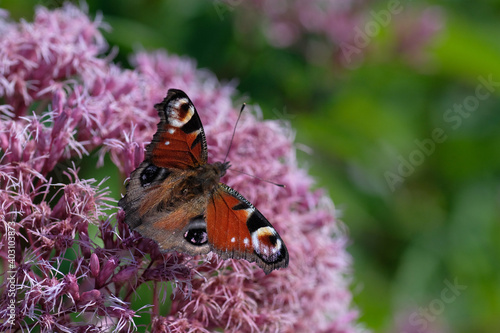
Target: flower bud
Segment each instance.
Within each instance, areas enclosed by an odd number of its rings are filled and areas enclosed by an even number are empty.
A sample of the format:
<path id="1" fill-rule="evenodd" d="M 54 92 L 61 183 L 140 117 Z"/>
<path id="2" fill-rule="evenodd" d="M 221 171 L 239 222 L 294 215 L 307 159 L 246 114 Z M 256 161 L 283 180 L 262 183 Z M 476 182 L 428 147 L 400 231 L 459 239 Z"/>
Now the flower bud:
<path id="1" fill-rule="evenodd" d="M 77 301 L 80 299 L 79 288 L 76 277 L 74 274 L 68 273 L 68 274 L 64 276 L 64 281 L 66 285 L 65 288 L 65 292 L 69 293 L 74 300 Z"/>
<path id="2" fill-rule="evenodd" d="M 112 281 L 119 284 L 123 283 L 137 276 L 137 272 L 138 270 L 137 266 L 133 265 L 123 269 L 119 272 L 113 276 Z"/>
<path id="3" fill-rule="evenodd" d="M 96 280 L 96 288 L 103 286 L 106 282 L 111 276 L 114 272 L 119 263 L 119 261 L 116 257 L 112 257 L 105 263 Z"/>
<path id="4" fill-rule="evenodd" d="M 93 277 L 97 277 L 99 275 L 100 269 L 99 259 L 95 253 L 92 253 L 90 259 L 90 269 Z"/>
<path id="5" fill-rule="evenodd" d="M 80 305 L 84 305 L 89 306 L 90 304 L 88 303 L 95 303 L 96 305 L 100 303 L 102 296 L 100 291 L 95 289 L 82 293 L 79 302 Z"/>

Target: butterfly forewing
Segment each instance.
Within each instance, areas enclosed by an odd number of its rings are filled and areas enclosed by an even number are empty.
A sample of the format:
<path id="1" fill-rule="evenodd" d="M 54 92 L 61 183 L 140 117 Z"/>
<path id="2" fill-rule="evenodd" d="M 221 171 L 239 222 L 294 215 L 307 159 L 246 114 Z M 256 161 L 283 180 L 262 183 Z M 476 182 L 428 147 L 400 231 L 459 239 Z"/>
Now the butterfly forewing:
<path id="1" fill-rule="evenodd" d="M 154 165 L 165 168 L 175 168 L 184 169 L 201 165 L 206 163 L 207 159 L 207 151 L 205 134 L 198 114 L 193 104 L 187 95 L 183 91 L 171 88 L 163 102 L 155 105 L 161 120 L 151 143 L 147 149 L 147 156 Z"/>
<path id="2" fill-rule="evenodd" d="M 206 216 L 208 239 L 210 244 L 215 251 L 224 257 L 237 258 L 244 258 L 249 261 L 254 261 L 267 273 L 274 269 L 286 267 L 289 259 L 286 247 L 280 236 L 274 228 L 260 212 L 247 200 L 236 191 L 224 184 L 220 184 L 218 189 L 213 194 L 208 204 Z"/>

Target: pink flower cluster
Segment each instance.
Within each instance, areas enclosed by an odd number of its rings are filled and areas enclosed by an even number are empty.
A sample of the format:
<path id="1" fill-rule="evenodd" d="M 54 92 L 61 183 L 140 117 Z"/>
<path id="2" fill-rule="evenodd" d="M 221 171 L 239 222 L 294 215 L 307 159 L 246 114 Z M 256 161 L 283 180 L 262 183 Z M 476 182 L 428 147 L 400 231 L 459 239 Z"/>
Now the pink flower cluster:
<path id="1" fill-rule="evenodd" d="M 263 32 L 270 44 L 278 48 L 293 47 L 300 50 L 310 62 L 323 64 L 334 61 L 351 69 L 372 47 L 372 40 L 378 36 L 381 31 L 391 25 L 395 32 L 394 49 L 415 64 L 418 57 L 421 61 L 423 51 L 432 38 L 440 29 L 444 21 L 439 8 L 416 6 L 404 1 L 390 0 L 381 3 L 368 0 L 256 0 L 252 1 L 230 0 L 219 0 L 214 7 L 222 20 L 231 13 L 241 14 L 235 22 L 243 33 L 254 34 L 256 26 L 263 27 Z M 254 14 L 249 16 L 249 9 Z M 250 23 L 250 20 L 259 21 Z"/>
<path id="2" fill-rule="evenodd" d="M 53 332 L 141 331 L 162 332 L 258 332 L 359 332 L 358 312 L 352 308 L 352 296 L 349 290 L 351 260 L 345 249 L 347 240 L 334 216 L 333 205 L 322 192 L 311 190 L 312 179 L 296 165 L 292 131 L 278 122 L 261 120 L 257 109 L 244 115 L 238 129 L 229 158 L 234 168 L 285 184 L 285 190 L 230 171 L 224 181 L 245 195 L 269 218 L 287 243 L 290 254 L 290 267 L 266 276 L 258 267 L 243 260 L 221 260 L 214 254 L 193 259 L 177 253 L 161 254 L 155 243 L 130 231 L 123 222 L 124 212 L 114 210 L 116 203 L 104 182 L 80 178 L 78 167 L 70 167 L 61 172 L 62 165 L 95 150 L 103 157 L 108 153 L 125 178 L 143 160 L 145 143 L 152 139 L 158 120 L 153 105 L 162 100 L 168 88 L 179 88 L 187 92 L 197 107 L 206 131 L 211 161 L 223 160 L 239 108 L 233 106 L 234 87 L 222 84 L 209 72 L 197 70 L 193 61 L 159 52 L 134 56 L 135 70 L 125 70 L 113 64 L 103 53 L 107 46 L 99 30 L 104 25 L 98 20 L 92 21 L 78 8 L 67 5 L 53 12 L 39 7 L 33 23 L 12 23 L 4 11 L 0 17 L 0 223 L 2 270 L 0 307 L 0 330 Z M 150 307 L 134 308 L 135 291 L 143 285 L 149 285 L 154 301 Z M 149 327 L 136 327 L 135 320 L 146 313 L 153 318 Z M 172 296 L 169 313 L 161 313 L 159 304 Z M 172 283 L 174 294 L 167 295 L 166 282 Z"/>
<path id="3" fill-rule="evenodd" d="M 265 0 L 255 0 L 250 3 L 257 8 L 260 12 L 264 14 L 267 20 L 267 27 L 266 34 L 271 44 L 277 47 L 288 47 L 300 40 L 304 36 L 311 33 L 316 34 L 323 35 L 330 41 L 338 45 L 343 42 L 350 41 L 352 37 L 354 28 L 364 22 L 365 10 L 369 1 L 357 0 L 316 0 L 312 1 L 304 0 L 283 0 L 279 1 Z"/>

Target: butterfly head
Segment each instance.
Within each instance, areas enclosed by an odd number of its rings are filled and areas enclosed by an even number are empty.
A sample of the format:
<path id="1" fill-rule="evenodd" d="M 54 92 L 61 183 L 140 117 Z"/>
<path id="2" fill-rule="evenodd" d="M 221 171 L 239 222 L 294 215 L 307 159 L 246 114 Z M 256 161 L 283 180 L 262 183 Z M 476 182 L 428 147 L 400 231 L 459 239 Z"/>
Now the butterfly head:
<path id="1" fill-rule="evenodd" d="M 216 162 L 212 165 L 215 167 L 219 174 L 219 178 L 221 178 L 226 174 L 227 170 L 231 167 L 230 162 L 226 161 L 227 162 Z"/>

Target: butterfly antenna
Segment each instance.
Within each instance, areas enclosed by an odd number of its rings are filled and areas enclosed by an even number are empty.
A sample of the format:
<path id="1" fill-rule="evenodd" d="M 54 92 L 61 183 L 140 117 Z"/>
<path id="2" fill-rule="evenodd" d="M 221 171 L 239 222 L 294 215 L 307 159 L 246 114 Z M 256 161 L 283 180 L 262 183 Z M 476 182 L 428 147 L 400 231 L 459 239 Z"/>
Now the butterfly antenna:
<path id="1" fill-rule="evenodd" d="M 273 182 L 251 174 L 238 170 L 233 169 L 229 169 L 229 171 L 238 172 L 236 173 L 244 174 L 248 176 L 252 177 L 261 181 L 269 183 L 275 185 L 279 187 L 286 188 L 286 185 Z"/>
<path id="2" fill-rule="evenodd" d="M 240 110 L 238 117 L 234 126 L 232 135 L 228 149 L 224 160 L 224 164 L 226 161 L 231 148 L 235 134 L 237 125 L 241 117 L 243 111 L 246 105 L 244 102 Z"/>
<path id="3" fill-rule="evenodd" d="M 237 125 L 240 119 L 244 109 L 246 105 L 244 102 L 241 108 L 237 119 L 235 124 L 230 142 L 227 152 L 224 159 L 224 164 L 226 161 L 232 145 L 235 134 Z M 283 184 L 276 183 L 259 177 L 242 171 L 233 169 L 228 170 L 232 171 L 252 177 L 261 181 L 263 181 L 280 187 L 284 188 L 287 187 Z"/>

